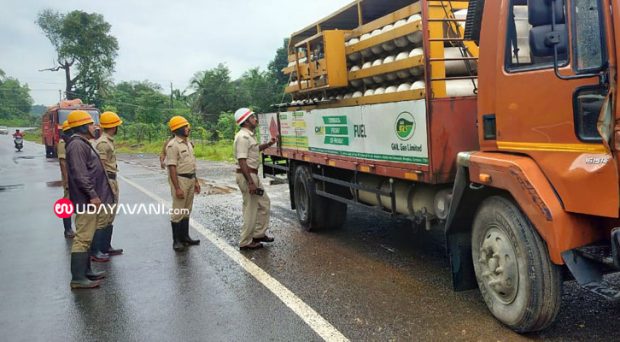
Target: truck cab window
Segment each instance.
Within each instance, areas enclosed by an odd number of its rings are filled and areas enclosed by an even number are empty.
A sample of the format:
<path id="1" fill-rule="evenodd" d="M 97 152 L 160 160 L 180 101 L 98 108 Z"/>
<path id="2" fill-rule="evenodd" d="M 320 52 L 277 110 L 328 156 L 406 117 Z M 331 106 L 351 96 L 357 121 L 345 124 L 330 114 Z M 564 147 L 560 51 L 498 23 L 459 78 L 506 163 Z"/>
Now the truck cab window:
<path id="1" fill-rule="evenodd" d="M 558 55 L 561 66 L 567 63 L 567 36 L 565 20 L 564 0 L 542 1 L 512 0 L 508 13 L 508 21 L 506 47 L 506 70 L 511 71 L 518 71 L 553 67 L 553 46 L 546 43 L 546 37 L 553 31 L 558 32 L 561 42 L 558 49 Z M 555 15 L 555 25 L 553 25 L 553 15 Z"/>
<path id="2" fill-rule="evenodd" d="M 576 71 L 590 71 L 602 68 L 604 61 L 601 20 L 599 0 L 574 0 L 574 10 L 573 14 L 574 20 L 574 35 Z"/>

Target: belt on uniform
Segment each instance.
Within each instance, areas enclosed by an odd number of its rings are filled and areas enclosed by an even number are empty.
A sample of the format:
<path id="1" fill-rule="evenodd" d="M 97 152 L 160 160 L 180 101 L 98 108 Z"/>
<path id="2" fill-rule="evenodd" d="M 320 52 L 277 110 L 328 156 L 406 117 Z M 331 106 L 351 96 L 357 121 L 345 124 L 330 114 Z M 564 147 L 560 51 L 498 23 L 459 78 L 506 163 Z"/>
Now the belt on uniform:
<path id="1" fill-rule="evenodd" d="M 116 173 L 111 172 L 107 172 L 107 174 L 108 178 L 112 180 L 116 180 Z"/>
<path id="2" fill-rule="evenodd" d="M 195 178 L 195 173 L 187 173 L 185 174 L 178 174 L 178 176 L 186 178 L 191 179 Z"/>
<path id="3" fill-rule="evenodd" d="M 258 169 L 250 168 L 247 169 L 252 173 L 257 174 L 258 174 Z M 236 169 L 237 174 L 238 173 L 242 173 L 242 171 L 239 167 L 238 169 Z"/>

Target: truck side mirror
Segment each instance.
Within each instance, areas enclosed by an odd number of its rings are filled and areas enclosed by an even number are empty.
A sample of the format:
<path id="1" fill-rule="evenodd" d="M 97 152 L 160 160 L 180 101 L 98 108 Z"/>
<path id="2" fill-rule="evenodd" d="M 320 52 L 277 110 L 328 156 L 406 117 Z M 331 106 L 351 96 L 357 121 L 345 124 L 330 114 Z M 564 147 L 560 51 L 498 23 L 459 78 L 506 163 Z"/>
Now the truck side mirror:
<path id="1" fill-rule="evenodd" d="M 552 25 L 545 25 L 532 27 L 529 33 L 529 39 L 531 52 L 536 57 L 549 57 L 554 56 L 554 47 L 557 47 L 558 54 L 565 55 L 568 48 L 568 38 L 567 29 L 565 24 L 555 24 L 555 30 L 552 30 Z"/>

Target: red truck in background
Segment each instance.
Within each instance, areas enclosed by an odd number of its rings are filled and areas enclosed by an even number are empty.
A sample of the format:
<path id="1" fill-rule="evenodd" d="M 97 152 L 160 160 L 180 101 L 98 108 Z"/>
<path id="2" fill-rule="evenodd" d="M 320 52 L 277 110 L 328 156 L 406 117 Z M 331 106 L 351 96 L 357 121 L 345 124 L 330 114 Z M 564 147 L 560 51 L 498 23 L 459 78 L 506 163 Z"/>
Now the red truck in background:
<path id="1" fill-rule="evenodd" d="M 60 138 L 60 132 L 62 128 L 62 123 L 66 120 L 70 112 L 76 110 L 83 110 L 89 113 L 92 117 L 96 124 L 98 124 L 100 112 L 94 105 L 85 104 L 84 105 L 80 99 L 75 99 L 71 100 L 65 100 L 53 106 L 49 107 L 42 117 L 42 142 L 45 146 L 46 154 L 46 158 L 54 158 L 57 156 L 56 149 L 57 144 Z"/>

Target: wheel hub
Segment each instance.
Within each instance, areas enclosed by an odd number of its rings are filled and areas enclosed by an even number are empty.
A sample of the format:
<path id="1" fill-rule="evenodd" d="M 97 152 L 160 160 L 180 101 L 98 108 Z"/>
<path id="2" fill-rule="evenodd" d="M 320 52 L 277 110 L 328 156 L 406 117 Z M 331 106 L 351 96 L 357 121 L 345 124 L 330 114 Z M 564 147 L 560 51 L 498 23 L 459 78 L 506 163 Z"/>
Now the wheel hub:
<path id="1" fill-rule="evenodd" d="M 505 304 L 509 304 L 513 302 L 516 297 L 517 293 L 519 278 L 517 261 L 514 249 L 508 237 L 503 231 L 495 227 L 492 227 L 487 230 L 484 240 L 480 249 L 480 257 L 478 261 L 482 274 L 483 281 L 487 289 L 501 302 Z"/>

